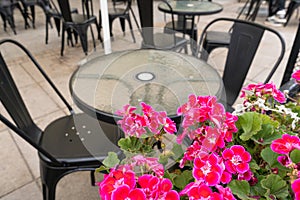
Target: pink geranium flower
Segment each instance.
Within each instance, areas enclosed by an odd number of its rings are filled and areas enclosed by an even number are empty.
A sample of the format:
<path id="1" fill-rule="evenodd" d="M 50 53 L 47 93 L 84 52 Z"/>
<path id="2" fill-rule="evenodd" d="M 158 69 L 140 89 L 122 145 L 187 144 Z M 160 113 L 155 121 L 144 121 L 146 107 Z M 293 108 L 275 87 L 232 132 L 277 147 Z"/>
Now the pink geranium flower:
<path id="1" fill-rule="evenodd" d="M 291 186 L 293 191 L 295 194 L 295 200 L 300 200 L 300 179 L 298 179 L 294 181 Z"/>
<path id="2" fill-rule="evenodd" d="M 135 175 L 135 173 L 134 172 L 129 170 L 127 171 L 118 170 L 114 169 L 111 169 L 110 173 L 104 176 L 104 180 L 99 183 L 99 192 L 102 199 L 111 199 L 112 194 L 117 188 L 121 186 L 126 185 L 128 186 L 129 190 L 134 189 L 136 184 Z"/>
<path id="3" fill-rule="evenodd" d="M 212 154 L 207 156 L 203 158 L 195 158 L 194 163 L 193 174 L 194 178 L 198 181 L 201 180 L 205 181 L 208 186 L 213 186 L 217 184 L 219 184 L 223 171 L 222 167 L 219 162 L 220 159 L 216 154 L 212 153 Z"/>
<path id="4" fill-rule="evenodd" d="M 142 190 L 146 195 L 147 200 L 148 199 L 167 200 L 179 200 L 179 195 L 176 191 L 172 190 L 173 185 L 172 184 L 170 180 L 165 178 L 156 178 L 158 177 L 151 175 L 147 174 L 140 177 L 139 176 L 138 182 Z"/>
<path id="5" fill-rule="evenodd" d="M 222 200 L 235 200 L 235 198 L 232 193 L 231 189 L 228 187 L 225 188 L 220 185 L 217 185 L 216 188 L 217 188 L 219 192 L 222 197 Z"/>
<path id="6" fill-rule="evenodd" d="M 291 77 L 295 79 L 296 81 L 300 81 L 300 70 L 297 70 L 297 71 L 293 73 Z"/>
<path id="7" fill-rule="evenodd" d="M 183 157 L 180 162 L 180 166 L 182 169 L 187 161 L 192 161 L 197 157 L 202 157 L 207 156 L 207 151 L 204 151 L 201 147 L 200 143 L 196 140 L 195 140 L 192 145 L 189 146 L 186 150 Z"/>
<path id="8" fill-rule="evenodd" d="M 234 145 L 228 149 L 225 149 L 222 155 L 225 161 L 226 170 L 231 173 L 238 173 L 243 174 L 247 171 L 249 170 L 249 163 L 251 159 L 251 157 L 250 153 L 245 150 L 243 146 L 238 145 Z"/>
<path id="9" fill-rule="evenodd" d="M 220 194 L 216 193 L 217 192 L 212 192 L 211 188 L 204 184 L 202 184 L 198 187 L 193 187 L 189 190 L 188 195 L 189 199 L 201 199 L 218 200 L 223 200 L 223 199 Z"/>
<path id="10" fill-rule="evenodd" d="M 262 84 L 263 83 L 260 83 L 256 84 L 250 84 L 242 89 L 242 93 L 240 97 L 246 97 L 246 91 L 250 91 L 254 93 L 257 97 L 262 97 L 260 98 L 271 96 L 277 101 L 280 103 L 284 103 L 286 100 L 284 93 L 283 93 L 275 87 L 277 86 L 272 83 Z"/>
<path id="11" fill-rule="evenodd" d="M 111 200 L 146 200 L 146 196 L 144 192 L 140 189 L 137 188 L 133 189 L 129 189 L 131 188 L 127 185 L 123 185 L 119 187 L 114 191 L 113 191 Z"/>
<path id="12" fill-rule="evenodd" d="M 138 179 L 138 183 L 145 194 L 147 199 L 153 199 L 157 198 L 159 186 L 159 183 L 160 181 L 158 177 L 148 174 L 147 174 L 140 176 Z"/>
<path id="13" fill-rule="evenodd" d="M 273 151 L 280 154 L 289 154 L 292 150 L 296 149 L 300 149 L 300 141 L 299 137 L 290 135 L 288 134 L 284 134 L 283 133 L 282 138 L 277 139 L 272 142 L 271 146 L 270 146 Z"/>
<path id="14" fill-rule="evenodd" d="M 151 132 L 155 134 L 160 134 L 162 129 L 167 133 L 173 134 L 173 133 L 177 131 L 175 122 L 174 122 L 169 118 L 167 117 L 167 113 L 164 111 L 158 112 L 154 110 L 151 106 L 143 102 L 139 105 L 141 105 L 143 113 L 140 115 L 133 112 L 137 109 L 134 107 L 129 105 L 125 105 L 122 110 L 119 110 L 115 113 L 123 117 L 122 119 L 117 122 L 121 127 L 126 136 L 135 136 L 139 138 L 144 134 L 147 133 L 147 129 Z"/>

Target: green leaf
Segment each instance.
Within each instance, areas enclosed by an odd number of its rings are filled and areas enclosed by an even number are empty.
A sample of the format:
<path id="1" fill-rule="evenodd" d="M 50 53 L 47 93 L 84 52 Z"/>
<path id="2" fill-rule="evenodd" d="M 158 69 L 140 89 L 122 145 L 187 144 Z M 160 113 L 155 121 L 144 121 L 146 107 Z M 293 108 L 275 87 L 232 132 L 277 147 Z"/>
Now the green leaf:
<path id="1" fill-rule="evenodd" d="M 244 141 L 245 141 L 249 140 L 252 136 L 256 134 L 261 130 L 262 120 L 259 113 L 251 112 L 247 112 L 240 116 L 239 115 L 238 123 L 242 130 L 242 134 L 240 135 L 240 139 Z"/>
<path id="2" fill-rule="evenodd" d="M 181 173 L 182 174 L 177 175 L 174 179 L 174 183 L 175 187 L 179 188 L 180 190 L 184 189 L 185 186 L 193 180 L 192 171 L 188 170 L 186 170 Z"/>
<path id="3" fill-rule="evenodd" d="M 118 146 L 119 145 L 121 149 L 132 152 L 136 152 L 139 151 L 142 145 L 142 144 L 139 140 L 138 138 L 134 137 L 129 137 L 125 138 L 121 138 L 118 142 Z"/>
<path id="4" fill-rule="evenodd" d="M 247 195 L 250 195 L 250 186 L 248 182 L 243 180 L 243 181 L 236 180 L 232 180 L 228 185 L 232 191 L 232 193 L 239 197 L 242 200 L 256 200 L 253 198 L 251 198 Z"/>
<path id="5" fill-rule="evenodd" d="M 256 161 L 252 159 L 250 163 L 249 164 L 249 165 L 252 171 L 253 170 L 259 170 L 260 169 L 259 165 L 255 162 Z"/>
<path id="6" fill-rule="evenodd" d="M 251 196 L 259 196 L 263 197 L 265 194 L 267 190 L 261 186 L 261 181 L 257 181 L 259 182 L 253 186 L 251 186 L 250 190 Z"/>
<path id="7" fill-rule="evenodd" d="M 95 172 L 101 173 L 105 172 L 109 172 L 109 170 L 110 168 L 103 165 L 100 166 L 100 167 L 95 170 Z"/>
<path id="8" fill-rule="evenodd" d="M 265 195 L 266 198 L 268 198 L 275 195 L 276 199 L 286 199 L 289 194 L 288 187 L 287 183 L 279 176 L 274 174 L 271 174 L 265 179 L 261 181 L 261 183 L 262 187 L 266 189 L 267 191 Z"/>
<path id="9" fill-rule="evenodd" d="M 261 151 L 261 157 L 268 163 L 270 167 L 274 167 L 277 163 L 278 165 L 277 156 L 278 158 L 278 154 L 272 151 L 270 147 L 267 147 Z"/>
<path id="10" fill-rule="evenodd" d="M 279 125 L 280 125 L 278 121 L 275 121 L 268 115 L 259 114 L 262 120 L 263 125 L 264 124 L 268 124 L 274 127 L 275 128 L 279 127 Z"/>
<path id="11" fill-rule="evenodd" d="M 106 167 L 110 168 L 114 167 L 120 163 L 120 159 L 119 161 L 117 154 L 114 152 L 108 152 L 108 157 L 105 158 L 103 162 L 103 163 Z"/>
<path id="12" fill-rule="evenodd" d="M 290 153 L 290 157 L 293 162 L 295 163 L 299 163 L 300 161 L 300 150 L 296 149 L 294 150 Z"/>

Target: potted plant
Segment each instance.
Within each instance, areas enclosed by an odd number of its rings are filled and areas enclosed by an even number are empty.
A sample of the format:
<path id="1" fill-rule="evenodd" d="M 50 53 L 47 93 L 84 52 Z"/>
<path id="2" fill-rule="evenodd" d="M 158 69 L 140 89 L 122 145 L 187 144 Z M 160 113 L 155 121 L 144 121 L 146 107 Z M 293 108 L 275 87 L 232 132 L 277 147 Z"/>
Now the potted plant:
<path id="1" fill-rule="evenodd" d="M 125 138 L 120 139 L 118 144 L 125 154 L 121 160 L 115 153 L 111 152 L 97 171 L 107 172 L 102 181 L 98 183 L 101 199 L 122 199 L 126 200 L 147 199 L 229 199 L 300 199 L 300 109 L 299 102 L 286 102 L 286 98 L 283 92 L 279 91 L 273 83 L 269 84 L 251 84 L 244 88 L 241 96 L 244 100 L 242 105 L 238 106 L 234 113 L 225 112 L 224 106 L 217 101 L 216 97 L 190 95 L 187 102 L 178 108 L 177 112 L 183 119 L 178 132 L 174 122 L 167 117 L 167 113 L 155 111 L 149 104 L 141 103 L 141 110 L 129 105 L 124 106 L 123 110 L 116 112 L 124 118 L 118 122 L 125 134 Z M 300 73 L 298 70 L 292 77 L 298 81 L 300 80 Z"/>

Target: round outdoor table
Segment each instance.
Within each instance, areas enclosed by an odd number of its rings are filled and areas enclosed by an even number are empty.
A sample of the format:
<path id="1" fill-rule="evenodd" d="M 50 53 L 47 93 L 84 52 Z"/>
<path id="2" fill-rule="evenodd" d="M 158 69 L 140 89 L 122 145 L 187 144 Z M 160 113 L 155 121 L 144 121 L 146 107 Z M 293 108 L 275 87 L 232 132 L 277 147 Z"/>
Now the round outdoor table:
<path id="1" fill-rule="evenodd" d="M 80 65 L 77 70 L 73 74 L 70 80 L 70 89 L 74 102 L 82 111 L 103 121 L 115 124 L 119 117 L 115 115 L 116 111 L 122 109 L 124 105 L 128 104 L 138 107 L 142 101 L 152 106 L 156 111 L 166 111 L 169 117 L 177 123 L 180 123 L 180 119 L 176 114 L 178 107 L 187 101 L 190 94 L 203 95 L 214 95 L 221 99 L 223 92 L 223 85 L 222 80 L 217 71 L 205 62 L 191 56 L 171 51 L 166 51 L 150 49 L 140 49 L 127 51 L 117 52 L 102 56 L 96 56 Z"/>
<path id="2" fill-rule="evenodd" d="M 171 11 L 170 7 L 167 4 L 162 2 L 163 3 L 158 4 L 158 9 L 163 12 L 178 15 L 178 21 L 183 20 L 183 22 L 187 18 L 191 19 L 191 30 L 195 30 L 195 17 L 198 16 L 205 15 L 209 15 L 221 12 L 223 10 L 223 6 L 217 3 L 208 1 L 194 1 L 196 0 L 190 1 L 183 0 L 179 0 L 177 1 L 170 1 L 168 2 L 172 9 Z M 192 31 L 192 36 L 190 37 L 197 41 L 197 38 L 195 38 L 194 31 Z M 183 27 L 183 30 L 186 30 L 186 27 Z"/>
<path id="3" fill-rule="evenodd" d="M 219 4 L 214 2 L 204 1 L 188 1 L 180 0 L 178 1 L 170 1 L 169 3 L 172 8 L 172 10 L 173 14 L 180 15 L 198 16 L 201 15 L 209 15 L 221 12 L 223 9 L 222 5 Z M 170 13 L 171 13 L 171 11 L 169 7 L 164 3 L 160 3 L 158 6 L 158 9 L 163 12 Z"/>

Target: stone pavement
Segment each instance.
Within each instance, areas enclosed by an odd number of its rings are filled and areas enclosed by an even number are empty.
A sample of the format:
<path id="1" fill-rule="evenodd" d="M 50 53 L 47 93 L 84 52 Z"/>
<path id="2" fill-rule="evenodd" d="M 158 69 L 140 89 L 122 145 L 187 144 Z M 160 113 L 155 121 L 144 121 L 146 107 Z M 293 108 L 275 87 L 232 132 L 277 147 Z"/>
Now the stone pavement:
<path id="1" fill-rule="evenodd" d="M 45 45 L 45 18 L 41 8 L 36 8 L 36 28 L 24 29 L 24 22 L 18 10 L 15 10 L 15 18 L 17 35 L 14 35 L 10 28 L 5 33 L 0 27 L 0 39 L 9 38 L 19 41 L 27 47 L 33 54 L 58 87 L 71 103 L 72 101 L 68 87 L 68 81 L 72 73 L 77 67 L 79 62 L 86 58 L 79 43 L 73 47 L 66 45 L 63 58 L 60 54 L 61 37 L 58 37 L 55 29 L 49 29 L 49 44 Z M 1 162 L 0 169 L 0 200 L 42 200 L 41 185 L 39 175 L 39 164 L 36 150 L 26 143 L 1 123 L 0 124 L 0 158 Z M 29 106 L 33 114 L 33 117 L 42 128 L 46 126 L 48 122 L 59 116 L 64 115 L 66 110 L 61 103 L 56 101 L 57 100 L 44 81 L 26 58 L 18 51 L 7 45 L 1 47 L 1 52 L 5 57 L 17 80 L 22 94 L 26 96 L 25 100 L 30 105 L 35 105 L 35 107 Z M 56 195 L 56 200 L 87 200 L 100 199 L 98 195 L 98 188 L 90 186 L 89 172 L 78 172 L 65 176 L 58 184 Z M 294 15 L 287 27 L 275 27 L 283 36 L 287 44 L 285 57 L 274 77 L 272 80 L 278 85 L 281 79 L 291 47 L 297 27 L 298 20 Z M 246 83 L 259 82 L 268 71 L 268 64 L 264 67 L 262 63 L 269 62 L 276 53 L 278 49 L 273 43 L 268 43 L 266 49 L 260 49 L 262 58 L 256 63 L 257 67 L 250 72 L 250 77 Z M 200 34 L 205 24 L 215 18 L 223 16 L 235 18 L 239 9 L 243 6 L 244 2 L 237 2 L 237 0 L 215 0 L 224 6 L 224 10 L 218 14 L 207 16 L 201 16 L 198 25 Z M 114 24 L 113 30 L 115 37 L 112 43 L 113 50 L 119 50 L 129 48 L 136 48 L 138 44 L 133 44 L 129 33 L 124 37 L 120 30 L 118 20 Z M 221 67 L 224 60 L 224 55 L 219 59 L 220 55 L 224 54 L 226 50 L 216 50 L 208 61 L 220 71 L 222 71 Z M 164 23 L 164 15 L 157 10 L 157 1 L 155 1 L 154 14 L 155 18 L 154 20 L 155 26 L 162 26 Z M 263 23 L 266 17 L 264 10 L 267 5 L 262 5 L 263 9 L 256 21 L 259 23 Z M 72 7 L 77 7 L 80 12 L 81 4 L 79 0 L 71 0 Z M 97 48 L 95 54 L 104 54 L 103 48 L 97 40 Z M 99 1 L 94 1 L 94 11 L 99 10 Z M 92 54 L 92 46 L 91 37 L 89 34 L 89 48 Z M 133 7 L 137 16 L 137 9 L 135 0 Z M 0 112 L 3 113 L 3 107 L 0 106 Z M 265 62 L 260 62 L 263 58 Z M 100 180 L 102 176 L 96 178 Z"/>

